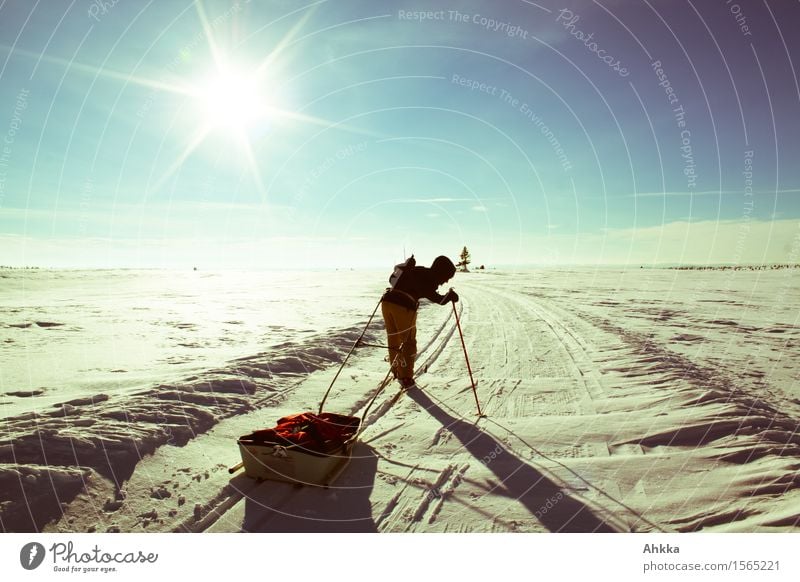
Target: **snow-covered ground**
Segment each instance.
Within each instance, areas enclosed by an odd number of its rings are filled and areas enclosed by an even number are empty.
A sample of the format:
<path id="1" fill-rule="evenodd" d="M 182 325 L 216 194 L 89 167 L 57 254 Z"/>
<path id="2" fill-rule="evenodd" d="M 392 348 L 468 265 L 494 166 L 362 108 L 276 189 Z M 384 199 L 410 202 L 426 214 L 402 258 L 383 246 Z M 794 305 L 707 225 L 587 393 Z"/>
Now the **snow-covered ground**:
<path id="1" fill-rule="evenodd" d="M 376 398 L 350 463 L 331 488 L 300 487 L 227 473 L 240 459 L 235 439 L 290 413 L 316 409 L 336 370 L 374 308 L 384 282 L 381 273 L 276 274 L 60 273 L 3 272 L 0 376 L 4 416 L 0 438 L 0 518 L 5 531 L 521 531 L 797 531 L 800 526 L 800 360 L 797 356 L 800 271 L 706 271 L 578 269 L 458 274 L 453 282 L 460 294 L 461 323 L 485 418 L 479 418 L 451 308 L 427 305 L 419 312 L 419 388 L 402 394 L 392 383 Z M 358 348 L 332 390 L 326 410 L 358 415 L 387 372 L 382 348 Z M 370 344 L 383 341 L 379 314 L 367 337 Z"/>
<path id="2" fill-rule="evenodd" d="M 377 274 L 371 274 L 372 284 L 364 286 L 365 274 L 348 271 L 312 272 L 246 272 L 205 273 L 201 271 L 5 271 L 0 271 L 0 393 L 2 416 L 10 416 L 102 392 L 116 394 L 144 387 L 185 380 L 189 376 L 206 372 L 235 358 L 250 355 L 291 342 L 300 343 L 323 334 L 335 334 L 358 323 L 364 300 L 369 301 L 382 288 Z"/>

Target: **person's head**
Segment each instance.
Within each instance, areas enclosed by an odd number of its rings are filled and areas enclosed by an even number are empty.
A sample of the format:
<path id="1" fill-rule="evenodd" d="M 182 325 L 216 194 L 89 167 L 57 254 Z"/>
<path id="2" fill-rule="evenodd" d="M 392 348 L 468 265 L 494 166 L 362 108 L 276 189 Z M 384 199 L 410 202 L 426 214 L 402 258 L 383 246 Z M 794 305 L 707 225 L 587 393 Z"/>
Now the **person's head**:
<path id="1" fill-rule="evenodd" d="M 433 262 L 431 266 L 431 270 L 433 273 L 436 283 L 440 285 L 444 284 L 452 278 L 456 272 L 456 268 L 450 259 L 444 256 L 438 256 Z"/>

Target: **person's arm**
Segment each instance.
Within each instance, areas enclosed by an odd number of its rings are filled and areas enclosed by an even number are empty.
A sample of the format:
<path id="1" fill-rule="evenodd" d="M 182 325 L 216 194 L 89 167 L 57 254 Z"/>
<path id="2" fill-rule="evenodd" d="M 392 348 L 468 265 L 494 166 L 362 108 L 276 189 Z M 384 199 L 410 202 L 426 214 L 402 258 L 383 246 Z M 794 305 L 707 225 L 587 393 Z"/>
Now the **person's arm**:
<path id="1" fill-rule="evenodd" d="M 445 297 L 444 295 L 440 295 L 437 291 L 438 286 L 432 277 L 429 271 L 425 270 L 422 275 L 418 280 L 419 284 L 418 288 L 420 292 L 420 297 L 428 300 L 434 303 L 443 304 Z"/>
<path id="2" fill-rule="evenodd" d="M 427 294 L 421 296 L 437 304 L 443 305 L 450 301 L 457 302 L 458 300 L 458 295 L 451 289 L 444 295 L 440 295 L 437 291 L 437 285 L 433 282 L 431 280 L 425 289 Z"/>
<path id="3" fill-rule="evenodd" d="M 432 288 L 429 293 L 429 294 L 422 296 L 432 302 L 440 304 L 445 304 L 447 295 L 441 295 L 437 292 L 435 288 Z"/>
<path id="4" fill-rule="evenodd" d="M 445 304 L 448 302 L 454 302 L 452 303 L 458 302 L 459 298 L 458 294 L 451 288 L 443 297 L 441 304 Z"/>

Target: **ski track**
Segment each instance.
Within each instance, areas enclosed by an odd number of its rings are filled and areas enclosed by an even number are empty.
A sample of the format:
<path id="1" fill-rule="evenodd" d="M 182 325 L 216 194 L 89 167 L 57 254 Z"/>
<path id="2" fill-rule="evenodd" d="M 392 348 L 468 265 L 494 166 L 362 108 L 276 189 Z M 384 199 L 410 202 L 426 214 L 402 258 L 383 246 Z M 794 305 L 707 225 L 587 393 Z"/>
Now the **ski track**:
<path id="1" fill-rule="evenodd" d="M 476 418 L 475 404 L 454 319 L 433 305 L 419 315 L 434 322 L 422 338 L 417 370 L 420 388 L 406 393 L 388 384 L 371 407 L 353 464 L 330 489 L 256 482 L 241 475 L 231 478 L 218 470 L 198 498 L 166 519 L 150 520 L 150 531 L 378 531 L 382 532 L 563 531 L 694 531 L 702 529 L 793 527 L 800 518 L 790 504 L 797 501 L 800 443 L 796 421 L 736 388 L 736 378 L 715 379 L 715 373 L 652 341 L 565 302 L 515 287 L 513 279 L 460 280 L 462 328 L 486 418 Z M 350 400 L 350 414 L 361 413 L 381 380 L 373 371 L 376 350 L 363 350 L 344 371 L 351 385 L 331 391 L 331 401 Z M 311 409 L 330 375 L 305 382 L 275 405 L 281 410 L 300 404 Z M 244 426 L 247 419 L 240 419 L 227 433 Z M 776 495 L 784 495 L 785 503 L 777 507 Z"/>
<path id="2" fill-rule="evenodd" d="M 517 457 L 520 467 L 500 474 L 500 481 L 481 486 L 479 477 L 463 497 L 457 489 L 441 496 L 441 479 L 449 476 L 453 466 L 475 466 L 464 474 L 458 485 L 486 466 L 470 452 L 468 443 L 452 448 L 447 426 L 436 425 L 426 447 L 415 451 L 419 459 L 446 459 L 449 463 L 432 478 L 423 474 L 425 464 L 404 479 L 414 485 L 393 496 L 381 515 L 381 531 L 475 531 L 474 521 L 482 522 L 484 531 L 489 531 L 571 531 L 596 531 L 603 524 L 616 531 L 686 531 L 723 526 L 760 514 L 764 494 L 792 492 L 800 483 L 791 473 L 797 466 L 797 423 L 768 408 L 751 427 L 753 404 L 732 398 L 728 392 L 709 395 L 705 381 L 710 374 L 686 373 L 688 363 L 664 351 L 654 355 L 636 353 L 641 346 L 622 330 L 601 326 L 554 301 L 504 286 L 462 284 L 466 306 L 467 347 L 472 361 L 489 363 L 473 366 L 487 418 L 477 423 L 502 449 Z M 625 440 L 629 433 L 647 433 L 647 423 L 627 421 L 632 417 L 644 417 L 636 405 L 624 410 L 619 429 L 595 436 L 591 418 L 612 413 L 610 403 L 623 396 L 642 396 L 641 403 L 657 415 L 666 415 L 677 399 L 670 389 L 687 393 L 681 406 L 702 416 L 700 423 L 677 417 L 677 427 L 660 434 Z M 735 465 L 722 485 L 708 480 L 701 474 L 727 456 L 745 461 L 767 455 L 786 456 L 785 468 L 790 474 L 780 478 L 762 477 L 752 493 L 743 495 L 733 484 L 743 476 Z M 468 415 L 474 404 L 469 391 L 455 389 L 469 381 L 421 382 L 433 405 L 447 410 L 455 421 L 474 422 Z M 533 524 L 526 497 L 537 497 L 536 487 L 551 490 L 544 482 L 551 481 L 564 496 L 577 500 L 569 509 L 547 523 Z M 736 509 L 688 520 L 676 527 L 675 514 L 690 512 L 691 500 L 728 498 L 734 492 Z M 551 426 L 568 425 L 577 442 L 561 444 L 551 442 L 548 434 L 521 435 L 539 419 L 564 420 Z M 430 369 L 431 378 L 452 376 L 454 370 L 464 369 L 463 356 L 456 339 Z M 526 469 L 523 462 L 543 473 L 529 487 L 513 489 L 519 498 L 497 504 L 505 485 Z M 391 410 L 389 415 L 402 420 L 419 414 L 408 401 Z M 666 472 L 652 456 L 669 449 L 685 458 L 672 459 Z M 703 446 L 727 438 L 741 441 L 729 450 L 723 445 L 707 451 Z M 697 463 L 701 476 L 681 477 L 683 469 Z M 436 520 L 424 520 L 433 496 L 436 501 Z M 736 405 L 729 413 L 711 405 L 720 401 Z M 557 385 L 554 390 L 535 389 L 539 380 Z M 691 492 L 672 500 L 671 487 Z M 735 417 L 726 423 L 719 418 L 726 413 Z M 396 431 L 392 436 L 395 442 L 406 442 Z M 740 440 L 750 433 L 758 443 Z M 493 507 L 487 513 L 474 505 Z M 791 518 L 775 521 L 787 525 Z M 615 371 L 614 362 L 624 362 Z"/>

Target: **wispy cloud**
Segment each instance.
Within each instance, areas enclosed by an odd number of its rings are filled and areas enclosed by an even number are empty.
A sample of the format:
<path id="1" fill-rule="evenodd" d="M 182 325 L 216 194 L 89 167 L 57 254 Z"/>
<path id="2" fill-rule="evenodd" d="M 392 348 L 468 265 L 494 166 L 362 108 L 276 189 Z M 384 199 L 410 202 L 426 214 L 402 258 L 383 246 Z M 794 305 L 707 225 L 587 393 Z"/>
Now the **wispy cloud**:
<path id="1" fill-rule="evenodd" d="M 470 198 L 448 197 L 437 197 L 433 198 L 407 198 L 399 200 L 396 202 L 415 203 L 435 203 L 440 204 L 445 203 L 468 202 L 473 203 L 478 202 L 482 202 L 490 200 L 497 200 L 506 199 L 509 197 L 500 197 L 496 198 L 492 197 L 479 197 L 481 198 L 474 197 Z"/>
<path id="2" fill-rule="evenodd" d="M 682 191 L 654 192 L 642 192 L 628 194 L 621 196 L 627 198 L 640 198 L 655 197 L 659 198 L 668 197 L 710 196 L 744 195 L 744 190 L 715 190 L 711 191 L 698 191 L 694 192 Z M 800 193 L 800 189 L 781 189 L 777 190 L 760 190 L 752 192 L 755 195 L 772 195 L 777 194 Z"/>

